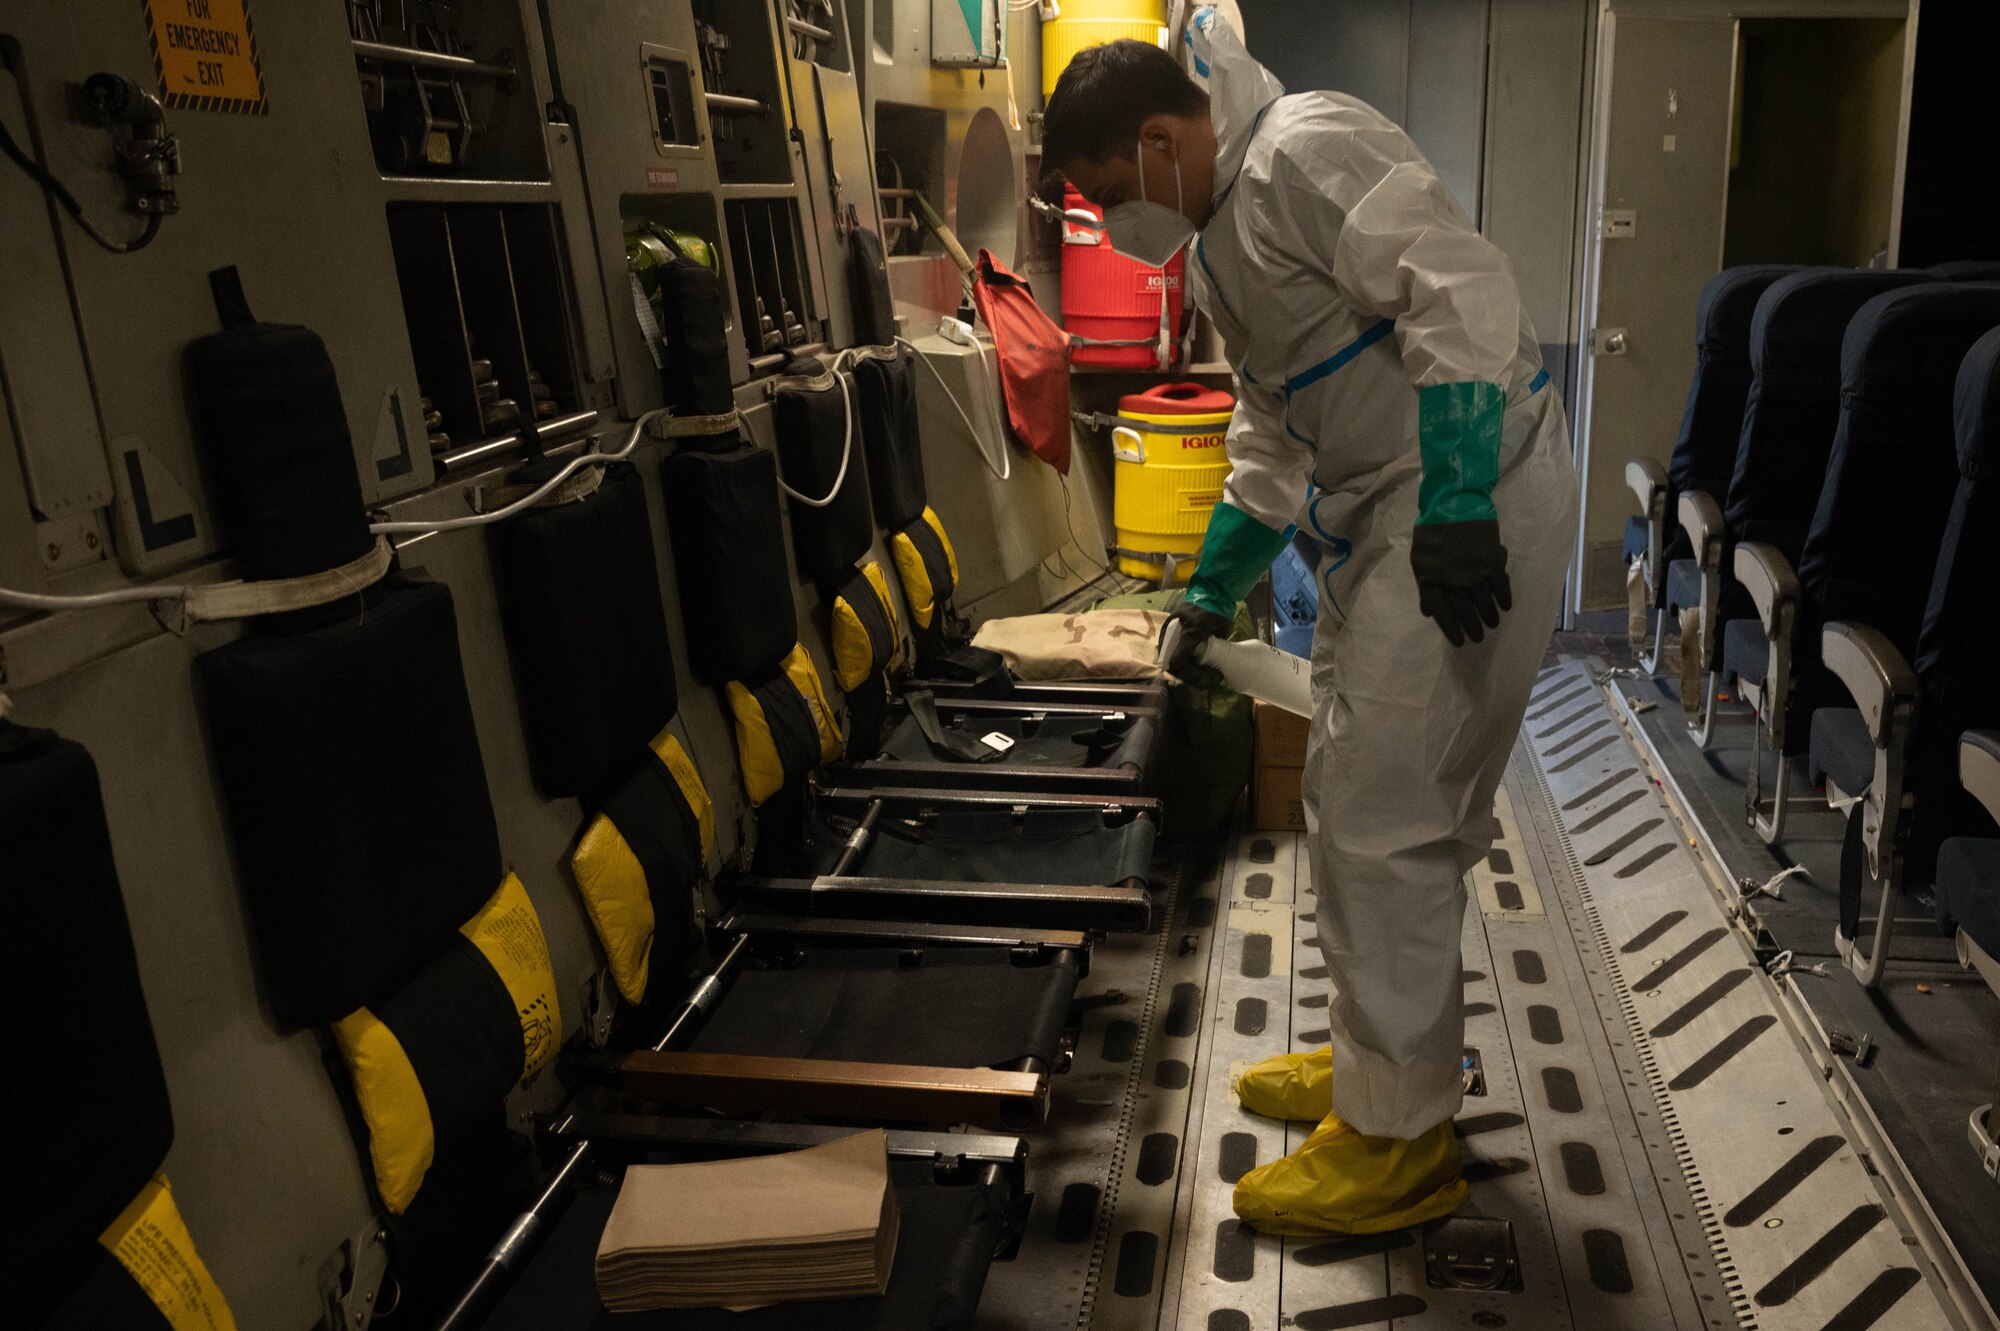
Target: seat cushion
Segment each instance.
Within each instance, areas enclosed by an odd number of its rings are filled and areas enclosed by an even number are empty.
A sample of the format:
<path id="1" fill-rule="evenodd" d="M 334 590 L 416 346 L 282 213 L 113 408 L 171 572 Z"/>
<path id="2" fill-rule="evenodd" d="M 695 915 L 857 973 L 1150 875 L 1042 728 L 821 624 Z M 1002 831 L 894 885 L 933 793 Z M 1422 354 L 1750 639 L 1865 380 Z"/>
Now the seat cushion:
<path id="1" fill-rule="evenodd" d="M 967 1068 L 1010 1065 L 1032 1055 L 1052 1067 L 1079 975 L 1077 959 L 1071 953 L 1045 954 L 1019 965 L 1009 949 L 996 947 L 906 949 L 818 947 L 800 953 L 795 964 L 748 969 L 738 976 L 691 1046 L 702 1052 Z"/>
<path id="2" fill-rule="evenodd" d="M 83 747 L 47 731 L 0 723 L 0 880 L 7 885 L 8 927 L 0 938 L 0 994 L 18 1018 L 11 1053 L 24 1091 L 34 1078 L 38 1127 L 13 1138 L 3 1166 L 10 1193 L 20 1199 L 0 1220 L 0 1286 L 26 1325 L 37 1325 L 103 1255 L 97 1240 L 161 1165 L 174 1137 L 167 1088 L 146 1005 L 94 762 Z"/>
<path id="3" fill-rule="evenodd" d="M 1699 606 L 1701 598 L 1701 578 L 1698 561 L 1691 559 L 1676 559 L 1669 564 L 1666 581 L 1666 607 L 1670 613 L 1677 616 L 1681 611 Z"/>
<path id="4" fill-rule="evenodd" d="M 1624 527 L 1621 555 L 1622 560 L 1628 564 L 1632 559 L 1645 555 L 1649 542 L 1649 522 L 1645 516 L 1629 516 Z"/>
<path id="5" fill-rule="evenodd" d="M 1725 674 L 1743 678 L 1755 683 L 1764 680 L 1769 660 L 1769 643 L 1760 623 L 1753 619 L 1737 619 L 1726 623 L 1722 636 Z"/>
<path id="6" fill-rule="evenodd" d="M 457 936 L 459 926 L 483 906 L 504 875 L 498 833 L 463 672 L 451 592 L 440 583 L 388 586 L 379 602 L 337 624 L 293 637 L 246 636 L 197 657 L 195 672 L 205 700 L 216 778 L 226 806 L 266 996 L 280 1021 L 293 1026 L 327 1025 L 402 988 Z"/>
<path id="7" fill-rule="evenodd" d="M 2000 956 L 2000 840 L 1962 837 L 1945 840 L 1938 851 L 1935 898 L 1939 922 L 1945 929 L 1960 928 L 1990 954 Z"/>
<path id="8" fill-rule="evenodd" d="M 891 1160 L 890 1173 L 900 1210 L 900 1229 L 888 1290 L 880 1297 L 775 1305 L 739 1313 L 718 1309 L 676 1309 L 616 1314 L 606 1311 L 596 1294 L 594 1257 L 617 1193 L 616 1187 L 593 1186 L 579 1194 L 503 1302 L 484 1323 L 488 1331 L 785 1331 L 806 1326 L 825 1331 L 960 1331 L 971 1326 L 987 1272 L 1000 1239 L 1006 1200 L 1001 1183 L 939 1184 L 932 1179 L 932 1164 L 925 1160 Z"/>
<path id="9" fill-rule="evenodd" d="M 966 882 L 1022 882 L 1098 887 L 1147 877 L 1155 835 L 1154 823 L 1142 818 L 1111 826 L 1096 810 L 1033 809 L 1017 820 L 1008 809 L 945 812 L 918 828 L 885 818 L 854 874 L 874 877 L 932 879 Z M 840 857 L 846 838 L 828 827 L 815 858 L 824 873 Z"/>
<path id="10" fill-rule="evenodd" d="M 1810 728 L 1810 770 L 1815 779 L 1823 779 L 1846 795 L 1856 795 L 1867 789 L 1874 777 L 1875 748 L 1861 714 L 1856 708 L 1821 708 L 1813 713 Z"/>

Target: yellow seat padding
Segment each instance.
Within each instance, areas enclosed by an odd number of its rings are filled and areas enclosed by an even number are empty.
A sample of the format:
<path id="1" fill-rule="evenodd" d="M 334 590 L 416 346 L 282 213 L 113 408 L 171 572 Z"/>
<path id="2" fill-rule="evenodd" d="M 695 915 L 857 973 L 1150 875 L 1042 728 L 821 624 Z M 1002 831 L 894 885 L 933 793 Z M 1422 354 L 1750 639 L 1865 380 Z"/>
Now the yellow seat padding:
<path id="1" fill-rule="evenodd" d="M 430 1103 L 420 1072 L 390 1023 L 365 1006 L 336 1022 L 331 1032 L 347 1066 L 369 1137 L 369 1151 L 377 1190 L 387 1211 L 401 1215 L 413 1202 L 436 1153 L 436 1138 Z M 506 988 L 514 1010 L 510 1015 L 483 1011 L 479 1017 L 489 1022 L 511 1021 L 520 1034 L 523 1055 L 521 1081 L 525 1081 L 550 1061 L 560 1043 L 561 1021 L 553 967 L 540 921 L 520 880 L 510 873 L 486 904 L 459 930 Z M 424 974 L 382 1005 L 386 1011 L 414 990 L 429 996 Z"/>
<path id="2" fill-rule="evenodd" d="M 521 1027 L 524 1055 L 521 1079 L 524 1083 L 552 1059 L 560 1042 L 561 1024 L 553 965 L 539 918 L 519 878 L 510 872 L 494 895 L 460 930 L 492 965 L 512 998 Z"/>
<path id="3" fill-rule="evenodd" d="M 895 666 L 901 659 L 900 627 L 881 564 L 872 560 L 863 565 L 856 580 L 851 580 L 834 599 L 831 618 L 831 642 L 836 683 L 845 692 L 853 692 L 880 666 Z M 877 641 L 878 632 L 889 641 Z M 873 604 L 866 602 L 872 592 Z"/>
<path id="4" fill-rule="evenodd" d="M 172 1331 L 234 1331 L 236 1323 L 228 1304 L 199 1255 L 163 1174 L 156 1174 L 99 1238 L 99 1243 L 117 1259 L 156 1307 Z"/>
<path id="5" fill-rule="evenodd" d="M 797 644 L 785 658 L 777 675 L 759 684 L 727 683 L 726 692 L 734 720 L 739 760 L 751 805 L 759 806 L 783 788 L 789 779 L 840 757 L 845 743 L 819 674 L 803 644 Z"/>
<path id="6" fill-rule="evenodd" d="M 644 1001 L 656 923 L 652 894 L 644 867 L 612 817 L 602 811 L 592 819 L 570 860 L 587 912 L 606 955 L 607 966 L 622 997 L 633 1005 Z M 649 746 L 679 792 L 699 831 L 700 854 L 704 864 L 713 852 L 716 832 L 713 805 L 700 774 L 676 736 L 663 729 Z M 641 772 L 634 780 L 651 780 L 651 773 Z"/>
<path id="7" fill-rule="evenodd" d="M 949 601 L 958 583 L 959 572 L 951 542 L 934 510 L 926 505 L 920 521 L 930 529 L 944 554 L 950 585 L 940 587 L 911 532 L 918 525 L 893 534 L 890 539 L 891 552 L 909 604 L 911 616 L 918 626 L 928 630 L 932 625 L 940 601 Z"/>

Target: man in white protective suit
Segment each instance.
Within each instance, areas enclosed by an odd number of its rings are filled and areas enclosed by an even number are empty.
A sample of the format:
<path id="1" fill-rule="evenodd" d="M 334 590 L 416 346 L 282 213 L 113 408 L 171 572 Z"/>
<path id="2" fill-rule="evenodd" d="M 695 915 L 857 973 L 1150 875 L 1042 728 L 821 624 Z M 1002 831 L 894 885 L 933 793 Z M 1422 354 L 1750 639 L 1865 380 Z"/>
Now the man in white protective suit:
<path id="1" fill-rule="evenodd" d="M 1234 1195 L 1238 1215 L 1267 1233 L 1378 1232 L 1451 1213 L 1467 1196 L 1451 1121 L 1462 1096 L 1461 940 L 1467 871 L 1488 852 L 1496 829 L 1492 803 L 1559 609 L 1578 501 L 1566 425 L 1505 257 L 1482 237 L 1404 131 L 1357 99 L 1328 91 L 1288 95 L 1212 9 L 1202 9 L 1186 25 L 1187 72 L 1162 49 L 1130 40 L 1084 49 L 1062 73 L 1045 111 L 1044 160 L 1102 208 L 1114 248 L 1145 264 L 1162 265 L 1185 245 L 1196 302 L 1221 332 L 1239 395 L 1226 443 L 1233 470 L 1207 529 L 1198 569 L 1175 616 L 1184 631 L 1170 670 L 1186 680 L 1203 641 L 1228 632 L 1235 608 L 1296 529 L 1323 545 L 1304 800 L 1320 940 L 1331 978 L 1329 1048 L 1265 1061 L 1237 1080 L 1246 1109 L 1320 1123 L 1299 1151 L 1244 1175 Z"/>

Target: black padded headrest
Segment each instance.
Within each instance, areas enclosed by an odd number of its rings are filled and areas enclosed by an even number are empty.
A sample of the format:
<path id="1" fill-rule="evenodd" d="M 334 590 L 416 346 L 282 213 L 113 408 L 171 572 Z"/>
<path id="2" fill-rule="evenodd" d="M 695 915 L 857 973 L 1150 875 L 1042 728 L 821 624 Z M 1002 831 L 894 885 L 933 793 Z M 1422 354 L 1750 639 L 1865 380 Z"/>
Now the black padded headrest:
<path id="1" fill-rule="evenodd" d="M 1944 262 L 1932 265 L 1925 270 L 1933 279 L 1951 281 L 2000 281 L 2000 260 L 1980 259 L 1969 259 Z"/>
<path id="2" fill-rule="evenodd" d="M 580 796 L 594 804 L 641 765 L 648 741 L 672 718 L 677 707 L 677 682 L 660 590 L 651 520 L 641 477 L 628 463 L 608 466 L 598 490 L 578 502 L 532 509 L 491 529 L 501 611 L 514 668 L 534 783 L 545 798 Z"/>
<path id="3" fill-rule="evenodd" d="M 318 335 L 304 327 L 253 323 L 199 339 L 189 347 L 190 372 L 198 404 L 206 470 L 223 529 L 243 577 L 253 581 L 292 578 L 338 567 L 366 555 L 372 546 L 345 412 L 331 359 Z"/>
<path id="4" fill-rule="evenodd" d="M 1841 345 L 1848 324 L 1863 305 L 1876 296 L 1901 287 L 1936 281 L 1920 271 L 1817 268 L 1799 272 L 1774 281 L 1757 303 L 1751 330 L 1753 368 L 1766 395 L 1775 388 L 1813 391 L 1839 382 Z"/>
<path id="5" fill-rule="evenodd" d="M 662 480 L 690 663 L 696 675 L 709 684 L 765 678 L 775 671 L 799 639 L 778 503 L 777 467 L 773 453 L 738 441 L 729 450 L 713 451 L 683 448 L 662 462 Z"/>
<path id="6" fill-rule="evenodd" d="M 354 619 L 293 637 L 245 637 L 196 658 L 216 770 L 225 801 L 266 993 L 277 1016 L 292 1026 L 325 1025 L 396 992 L 447 946 L 503 879 L 497 829 L 464 679 L 451 593 L 443 584 L 389 585 L 382 599 Z"/>
<path id="7" fill-rule="evenodd" d="M 4 1167 L 12 1200 L 0 1219 L 0 1280 L 11 1314 L 38 1327 L 102 1255 L 96 1239 L 131 1202 L 164 1160 L 174 1135 L 168 1094 L 139 976 L 94 764 L 82 746 L 41 730 L 0 722 L 0 883 L 6 886 L 8 924 L 0 933 L 0 997 L 17 1017 L 11 1061 L 32 1081 L 34 1127 L 13 1135 Z"/>

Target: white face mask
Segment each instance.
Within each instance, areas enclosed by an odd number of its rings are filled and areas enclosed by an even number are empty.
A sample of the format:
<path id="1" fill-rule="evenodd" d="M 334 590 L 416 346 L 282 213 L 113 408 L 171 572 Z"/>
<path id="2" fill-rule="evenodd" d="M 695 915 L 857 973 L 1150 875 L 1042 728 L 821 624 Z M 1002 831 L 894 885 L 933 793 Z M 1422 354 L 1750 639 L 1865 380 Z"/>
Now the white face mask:
<path id="1" fill-rule="evenodd" d="M 1104 213 L 1103 224 L 1115 252 L 1149 267 L 1162 268 L 1197 234 L 1197 227 L 1182 214 L 1181 179 L 1177 154 L 1174 158 L 1176 205 L 1173 209 L 1145 198 L 1145 144 L 1138 144 L 1139 199 L 1118 204 Z"/>

